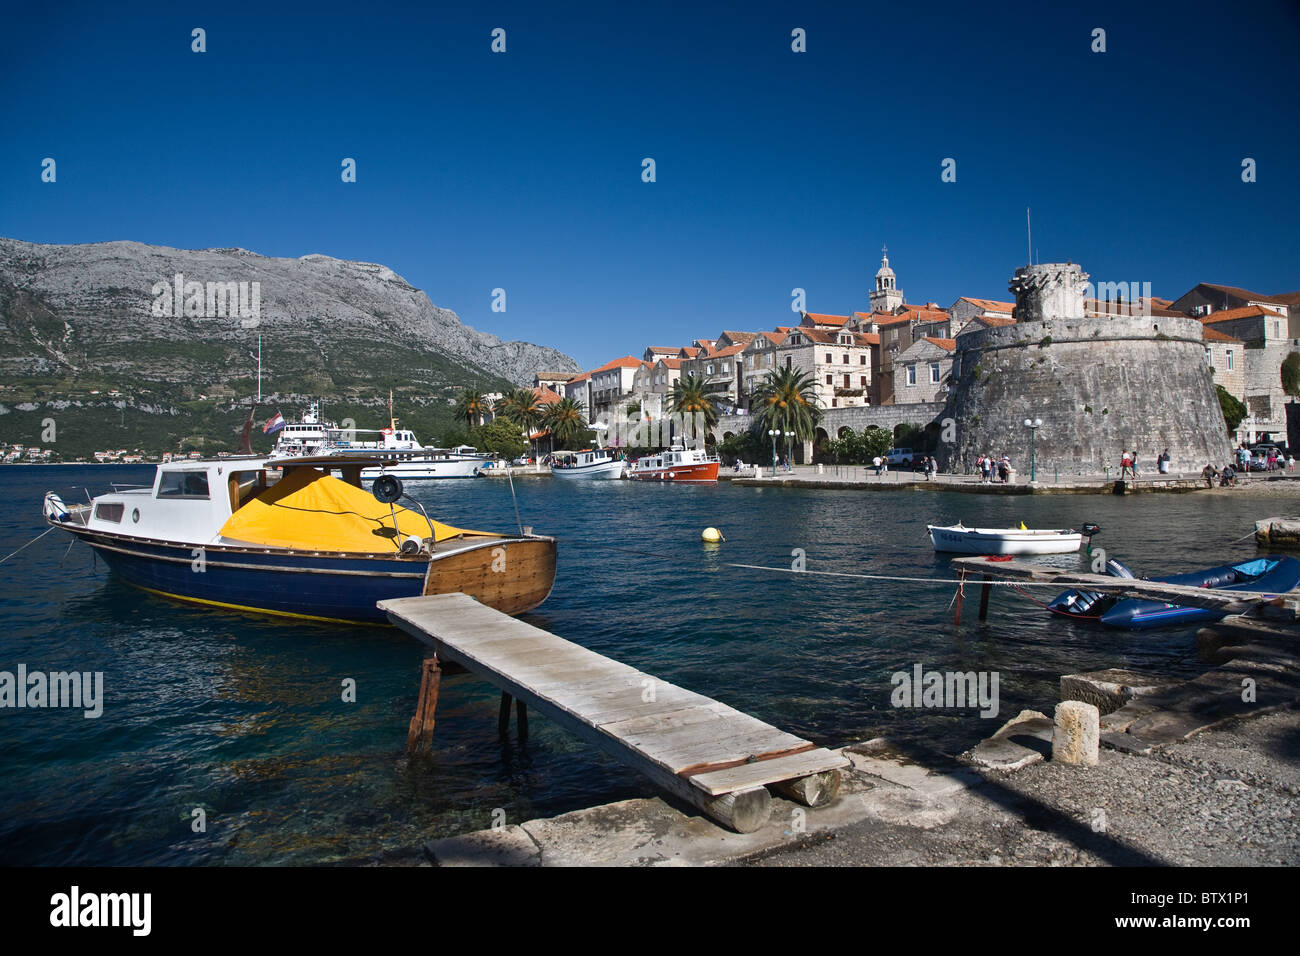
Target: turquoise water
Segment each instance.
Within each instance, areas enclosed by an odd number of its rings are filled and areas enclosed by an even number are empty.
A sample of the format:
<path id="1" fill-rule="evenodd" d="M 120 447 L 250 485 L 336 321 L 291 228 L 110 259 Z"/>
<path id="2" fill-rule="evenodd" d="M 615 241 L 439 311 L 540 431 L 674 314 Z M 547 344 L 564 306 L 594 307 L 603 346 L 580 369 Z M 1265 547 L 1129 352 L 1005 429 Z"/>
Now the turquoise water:
<path id="1" fill-rule="evenodd" d="M 0 566 L 0 669 L 104 671 L 105 711 L 97 721 L 67 710 L 0 710 L 0 862 L 12 864 L 239 864 L 348 862 L 399 858 L 430 838 L 489 826 L 498 807 L 511 822 L 654 792 L 641 778 L 534 714 L 527 743 L 496 737 L 497 692 L 471 675 L 443 676 L 432 755 L 408 760 L 403 753 L 424 647 L 393 629 L 290 622 L 185 605 L 135 590 L 96 565 L 88 549 L 54 532 Z M 1051 706 L 1060 674 L 1117 665 L 1187 674 L 1199 672 L 1192 632 L 1118 633 L 1050 617 L 1011 592 L 996 592 L 988 622 L 979 624 L 969 596 L 963 627 L 951 624 L 951 586 L 772 573 L 732 567 L 733 562 L 789 568 L 793 548 L 805 549 L 808 569 L 916 577 L 950 577 L 927 543 L 926 523 L 1073 525 L 1095 520 L 1104 530 L 1095 541 L 1142 573 L 1188 570 L 1257 554 L 1247 535 L 1271 505 L 1246 498 L 1168 495 L 1013 498 L 922 491 L 874 493 L 527 479 L 515 482 L 524 523 L 560 539 L 559 570 L 553 595 L 527 620 L 603 653 L 830 746 L 888 733 L 960 752 L 1021 708 Z M 50 488 L 72 501 L 107 490 L 109 482 L 148 482 L 153 469 L 128 466 L 0 467 L 0 557 L 41 531 L 40 496 Z M 891 708 L 889 675 L 917 664 L 936 670 L 998 670 L 1001 716 Z M 415 492 L 434 516 L 461 526 L 512 531 L 515 517 L 506 482 L 483 480 L 431 483 Z M 728 539 L 718 548 L 698 540 L 704 526 L 718 526 Z M 357 702 L 340 699 L 344 679 L 356 680 Z M 206 833 L 191 831 L 196 806 L 208 816 Z"/>

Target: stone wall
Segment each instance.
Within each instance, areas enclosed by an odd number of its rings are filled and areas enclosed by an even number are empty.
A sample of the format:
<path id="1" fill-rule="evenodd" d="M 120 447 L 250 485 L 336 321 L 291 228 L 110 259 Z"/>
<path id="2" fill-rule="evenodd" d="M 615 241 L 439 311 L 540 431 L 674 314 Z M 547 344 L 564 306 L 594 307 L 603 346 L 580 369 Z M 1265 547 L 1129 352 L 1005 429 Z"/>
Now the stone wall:
<path id="1" fill-rule="evenodd" d="M 939 456 L 942 468 L 971 472 L 979 453 L 1007 454 L 1023 475 L 1030 466 L 1030 430 L 1023 425 L 1024 419 L 1042 419 L 1035 442 L 1038 477 L 1103 474 L 1107 465 L 1116 474 L 1122 450 L 1136 448 L 1141 469 L 1153 473 L 1157 454 L 1168 448 L 1173 470 L 1197 471 L 1209 461 L 1222 466 L 1230 454 L 1230 444 L 1206 359 L 1199 323 L 1194 320 L 1163 317 L 1104 316 L 1091 318 L 1043 320 L 969 333 L 958 338 L 953 387 L 942 417 L 955 420 L 955 443 L 941 443 Z"/>
<path id="2" fill-rule="evenodd" d="M 870 427 L 882 428 L 891 431 L 898 424 L 914 424 L 923 426 L 935 420 L 943 410 L 944 405 L 936 403 L 917 403 L 904 405 L 866 406 L 824 409 L 818 426 L 831 438 L 837 437 L 841 429 L 847 426 L 860 433 Z M 714 430 L 715 435 L 720 441 L 727 436 L 741 433 L 751 427 L 752 419 L 749 415 L 722 416 Z"/>

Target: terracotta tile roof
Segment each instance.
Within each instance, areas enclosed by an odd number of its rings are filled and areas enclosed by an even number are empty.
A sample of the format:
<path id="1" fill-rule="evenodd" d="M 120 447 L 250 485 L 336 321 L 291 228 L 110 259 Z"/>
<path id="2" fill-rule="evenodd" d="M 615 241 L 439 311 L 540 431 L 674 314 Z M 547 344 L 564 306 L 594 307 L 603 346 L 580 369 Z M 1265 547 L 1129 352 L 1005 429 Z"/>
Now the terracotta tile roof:
<path id="1" fill-rule="evenodd" d="M 746 343 L 739 343 L 725 348 L 712 351 L 707 358 L 723 357 L 732 355 L 743 351 Z"/>
<path id="2" fill-rule="evenodd" d="M 849 317 L 837 315 L 805 312 L 802 314 L 805 322 L 810 321 L 815 324 L 820 325 L 842 326 L 848 321 Z"/>
<path id="3" fill-rule="evenodd" d="M 947 351 L 951 351 L 955 350 L 956 344 L 954 339 L 944 338 L 938 338 L 926 336 L 923 340 L 941 348 Z"/>
<path id="4" fill-rule="evenodd" d="M 877 313 L 873 313 L 873 317 L 872 321 L 878 326 L 885 327 L 902 323 L 910 322 L 914 318 L 907 313 L 895 316 L 891 314 Z M 888 314 L 888 318 L 883 317 Z"/>
<path id="5" fill-rule="evenodd" d="M 1240 298 L 1252 301 L 1258 301 L 1273 302 L 1281 304 L 1292 304 L 1300 296 L 1300 292 L 1287 293 L 1279 295 L 1262 295 L 1242 288 L 1209 283 L 1199 283 L 1198 288 L 1208 288 Z"/>
<path id="6" fill-rule="evenodd" d="M 1016 324 L 1016 320 L 1012 318 L 983 314 L 972 318 L 971 323 L 978 322 L 989 327 L 1001 327 Z"/>
<path id="7" fill-rule="evenodd" d="M 1202 329 L 1203 339 L 1207 341 L 1239 343 L 1243 341 L 1207 326 Z"/>
<path id="8" fill-rule="evenodd" d="M 999 312 L 1004 312 L 1010 315 L 1015 307 L 1015 302 L 1006 302 L 969 297 L 961 297 L 960 301 L 965 301 L 973 304 L 980 308 L 990 311 Z"/>
<path id="9" fill-rule="evenodd" d="M 670 357 L 665 357 L 658 360 L 657 364 L 661 364 L 668 368 L 676 370 L 680 369 L 683 359 Z"/>
<path id="10" fill-rule="evenodd" d="M 555 403 L 561 401 L 561 397 L 551 390 L 542 388 L 533 388 L 531 391 L 541 405 L 545 405 Z"/>
<path id="11" fill-rule="evenodd" d="M 592 372 L 585 372 L 571 378 L 570 378 L 566 384 L 575 384 L 584 381 L 589 380 L 591 376 Z"/>
<path id="12" fill-rule="evenodd" d="M 724 335 L 734 343 L 746 343 L 750 341 L 755 337 L 757 333 L 749 332 L 741 332 L 725 330 L 719 338 L 719 341 Z"/>
<path id="13" fill-rule="evenodd" d="M 594 374 L 618 368 L 638 368 L 644 364 L 642 360 L 629 355 L 616 359 L 610 361 L 594 370 L 588 374 Z"/>
<path id="14" fill-rule="evenodd" d="M 859 344 L 870 345 L 880 345 L 880 335 L 877 333 L 856 333 L 855 338 L 860 340 Z"/>
<path id="15" fill-rule="evenodd" d="M 646 349 L 652 353 L 657 353 L 674 354 L 680 351 L 680 347 L 663 347 L 651 346 Z"/>
<path id="16" fill-rule="evenodd" d="M 680 353 L 685 353 L 688 358 L 693 358 L 700 353 L 701 349 L 699 348 L 687 346 L 680 349 Z"/>
<path id="17" fill-rule="evenodd" d="M 767 339 L 775 345 L 780 345 L 788 335 L 788 331 L 778 331 L 772 332 L 762 332 L 761 336 Z"/>
<path id="18" fill-rule="evenodd" d="M 1258 306 L 1250 306 L 1239 308 L 1219 311 L 1200 317 L 1200 321 L 1205 324 L 1209 324 L 1237 319 L 1264 316 L 1278 318 L 1284 318 L 1280 313 Z"/>

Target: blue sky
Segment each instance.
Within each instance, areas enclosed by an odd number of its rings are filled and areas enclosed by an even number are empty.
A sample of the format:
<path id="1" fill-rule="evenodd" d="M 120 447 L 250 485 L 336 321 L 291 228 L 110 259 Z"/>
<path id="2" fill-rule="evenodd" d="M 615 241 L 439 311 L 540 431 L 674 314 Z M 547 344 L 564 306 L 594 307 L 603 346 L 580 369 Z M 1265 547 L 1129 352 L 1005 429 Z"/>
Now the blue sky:
<path id="1" fill-rule="evenodd" d="M 561 348 L 589 367 L 645 347 L 791 323 L 791 289 L 806 289 L 808 310 L 841 313 L 865 307 L 884 243 L 909 302 L 950 304 L 958 295 L 1007 298 L 1006 280 L 1026 259 L 1025 206 L 1032 206 L 1037 259 L 1081 262 L 1096 281 L 1151 281 L 1154 294 L 1174 297 L 1201 280 L 1271 292 L 1300 290 L 1300 115 L 1294 66 L 1300 46 L 1300 6 L 1294 3 L 992 4 L 574 4 L 549 2 L 441 8 L 419 4 L 65 4 L 10 9 L 0 41 L 0 236 L 67 244 L 122 239 L 187 248 L 241 246 L 274 257 L 318 253 L 385 263 L 476 328 Z M 57 183 L 40 182 L 42 158 L 57 159 Z M 342 158 L 357 159 L 357 183 L 340 182 Z M 207 53 L 191 53 L 191 28 L 206 29 Z M 490 52 L 493 28 L 506 29 L 506 54 Z M 1242 158 L 1257 160 L 1257 182 L 1241 182 Z M 791 52 L 791 30 L 806 29 L 807 53 Z M 655 158 L 657 182 L 641 182 L 642 158 Z M 957 182 L 941 183 L 941 162 L 956 159 Z M 492 289 L 505 288 L 507 312 L 491 312 Z M 1095 27 L 1106 29 L 1106 53 L 1090 52 Z"/>

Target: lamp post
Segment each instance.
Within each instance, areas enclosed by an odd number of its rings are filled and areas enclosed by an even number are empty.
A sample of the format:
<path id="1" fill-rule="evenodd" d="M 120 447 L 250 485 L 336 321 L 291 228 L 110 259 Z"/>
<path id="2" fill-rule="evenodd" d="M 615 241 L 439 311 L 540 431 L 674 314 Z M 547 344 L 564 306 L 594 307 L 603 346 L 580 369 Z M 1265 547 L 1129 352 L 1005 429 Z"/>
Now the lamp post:
<path id="1" fill-rule="evenodd" d="M 1030 480 L 1032 484 L 1036 481 L 1035 435 L 1038 428 L 1043 424 L 1041 419 L 1036 418 L 1032 420 L 1026 418 L 1023 425 L 1031 430 L 1031 473 Z"/>
<path id="2" fill-rule="evenodd" d="M 776 439 L 782 435 L 782 431 L 778 429 L 770 429 L 768 432 L 771 442 L 772 454 L 772 462 L 773 478 L 776 474 Z"/>

